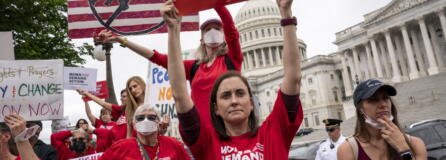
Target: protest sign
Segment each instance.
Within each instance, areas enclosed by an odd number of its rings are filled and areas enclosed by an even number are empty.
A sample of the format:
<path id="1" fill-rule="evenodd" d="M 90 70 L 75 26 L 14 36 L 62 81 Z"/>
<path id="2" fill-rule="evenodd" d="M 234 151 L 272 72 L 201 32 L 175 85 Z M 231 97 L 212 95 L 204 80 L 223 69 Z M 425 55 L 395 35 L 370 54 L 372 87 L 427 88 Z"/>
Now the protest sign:
<path id="1" fill-rule="evenodd" d="M 63 60 L 28 60 L 6 61 L 0 60 L 0 121 L 4 121 L 4 116 L 10 114 L 19 114 L 27 120 L 38 120 L 59 119 L 63 118 Z"/>
<path id="2" fill-rule="evenodd" d="M 108 0 L 68 0 L 67 4 L 68 6 L 68 34 L 71 39 L 80 38 L 90 38 L 94 32 L 98 33 L 102 30 L 107 29 L 117 34 L 124 35 L 138 35 L 152 33 L 167 33 L 167 28 L 159 11 L 159 10 L 164 4 L 165 0 L 119 0 L 114 1 Z M 199 28 L 199 17 L 197 12 L 189 14 L 182 16 L 181 31 L 197 31 Z M 188 2 L 191 5 L 196 4 Z"/>
<path id="3" fill-rule="evenodd" d="M 101 156 L 103 153 L 101 152 L 102 153 L 98 153 L 85 156 L 71 159 L 69 160 L 98 160 Z"/>
<path id="4" fill-rule="evenodd" d="M 89 92 L 91 93 L 96 96 L 96 97 L 104 99 L 109 97 L 108 93 L 107 82 L 105 81 L 99 81 L 97 82 L 96 83 L 96 91 L 94 92 Z M 86 97 L 81 98 L 85 101 L 90 101 L 91 99 L 87 97 Z"/>
<path id="5" fill-rule="evenodd" d="M 64 89 L 70 90 L 81 89 L 89 91 L 96 91 L 96 89 L 97 69 L 88 68 L 70 67 L 64 67 Z"/>
<path id="6" fill-rule="evenodd" d="M 62 119 L 60 119 L 52 120 L 52 122 L 51 126 L 52 132 L 53 134 L 61 131 L 68 130 L 72 130 L 76 128 L 73 126 L 71 126 L 71 124 L 69 120 L 69 118 L 70 117 L 66 116 Z"/>
<path id="7" fill-rule="evenodd" d="M 215 8 L 215 6 L 220 5 L 225 5 L 232 4 L 244 1 L 247 1 L 245 0 L 193 0 L 191 3 L 191 0 L 176 0 L 175 2 L 175 6 L 176 6 L 180 13 L 180 15 L 185 15 L 208 9 Z"/>
<path id="8" fill-rule="evenodd" d="M 151 104 L 155 107 L 160 111 L 161 115 L 168 114 L 173 121 L 177 121 L 177 116 L 175 107 L 175 103 L 173 98 L 168 76 L 167 70 L 162 67 L 157 65 L 153 63 L 149 63 L 149 68 L 147 80 L 147 85 L 145 93 L 145 103 Z M 187 50 L 183 52 L 183 59 L 192 59 L 193 57 L 194 50 Z M 188 82 L 188 90 L 190 88 Z"/>
<path id="9" fill-rule="evenodd" d="M 13 35 L 11 31 L 7 32 L 0 32 L 0 47 L 1 49 L 0 60 L 14 60 L 14 56 Z"/>

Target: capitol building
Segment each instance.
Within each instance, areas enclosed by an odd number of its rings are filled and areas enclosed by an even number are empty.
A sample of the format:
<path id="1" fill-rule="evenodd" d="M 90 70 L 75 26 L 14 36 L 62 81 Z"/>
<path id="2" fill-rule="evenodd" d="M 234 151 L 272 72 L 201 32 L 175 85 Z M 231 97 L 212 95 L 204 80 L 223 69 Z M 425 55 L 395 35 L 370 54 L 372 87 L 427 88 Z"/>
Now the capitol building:
<path id="1" fill-rule="evenodd" d="M 306 44 L 302 39 L 297 42 L 302 59 L 302 85 L 300 98 L 302 102 L 304 113 L 304 120 L 301 128 L 324 128 L 322 120 L 328 118 L 347 119 L 355 115 L 351 97 L 356 84 L 369 78 L 375 78 L 393 84 L 433 75 L 446 71 L 445 67 L 446 57 L 446 0 L 393 0 L 387 5 L 364 16 L 364 21 L 336 33 L 336 39 L 334 43 L 338 46 L 338 51 L 325 55 L 319 55 L 309 58 L 306 54 Z M 282 63 L 282 29 L 280 25 L 280 14 L 275 2 L 268 0 L 250 0 L 241 8 L 235 17 L 236 26 L 239 31 L 244 60 L 242 70 L 243 75 L 248 78 L 260 107 L 257 111 L 262 122 L 268 116 L 272 109 L 283 76 Z"/>

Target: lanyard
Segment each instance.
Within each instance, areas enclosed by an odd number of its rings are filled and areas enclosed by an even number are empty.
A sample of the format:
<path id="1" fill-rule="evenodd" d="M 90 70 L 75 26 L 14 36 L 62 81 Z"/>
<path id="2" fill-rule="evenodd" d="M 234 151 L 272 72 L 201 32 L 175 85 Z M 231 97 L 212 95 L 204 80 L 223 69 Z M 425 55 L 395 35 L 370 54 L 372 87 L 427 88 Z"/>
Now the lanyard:
<path id="1" fill-rule="evenodd" d="M 136 139 L 138 146 L 140 150 L 142 159 L 145 160 L 151 160 L 150 157 L 149 157 L 147 152 L 144 147 L 140 142 L 138 138 L 136 136 L 135 140 Z M 158 160 L 158 156 L 160 147 L 158 143 L 158 147 L 155 155 L 154 160 Z"/>

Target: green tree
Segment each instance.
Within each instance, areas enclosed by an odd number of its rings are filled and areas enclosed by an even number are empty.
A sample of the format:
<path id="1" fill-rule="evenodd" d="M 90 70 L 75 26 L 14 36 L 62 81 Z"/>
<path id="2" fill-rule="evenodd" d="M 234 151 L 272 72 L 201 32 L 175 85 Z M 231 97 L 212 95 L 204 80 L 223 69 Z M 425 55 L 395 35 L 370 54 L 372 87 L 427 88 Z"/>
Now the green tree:
<path id="1" fill-rule="evenodd" d="M 67 0 L 0 0 L 0 31 L 13 31 L 15 59 L 63 59 L 65 66 L 76 66 L 80 64 L 84 64 L 85 60 L 80 57 L 83 55 L 92 55 L 93 46 L 89 45 L 85 43 L 81 46 L 75 46 L 68 37 L 67 6 Z"/>

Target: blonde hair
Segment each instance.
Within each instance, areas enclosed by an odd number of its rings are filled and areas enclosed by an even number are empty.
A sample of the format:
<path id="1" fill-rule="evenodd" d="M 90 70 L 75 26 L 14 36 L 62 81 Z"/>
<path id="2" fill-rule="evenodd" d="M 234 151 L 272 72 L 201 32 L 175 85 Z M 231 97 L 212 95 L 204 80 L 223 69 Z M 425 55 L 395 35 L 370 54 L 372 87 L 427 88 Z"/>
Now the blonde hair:
<path id="1" fill-rule="evenodd" d="M 135 98 L 131 93 L 129 85 L 133 81 L 139 85 L 140 85 L 144 94 L 145 94 L 145 90 L 146 86 L 144 81 L 141 77 L 137 76 L 132 76 L 134 77 L 129 78 L 126 84 L 126 90 L 128 99 L 126 103 L 126 106 L 125 111 L 126 117 L 133 117 L 136 109 L 137 109 L 138 105 Z M 127 118 L 128 127 L 130 127 L 130 129 L 133 122 L 133 118 Z"/>
<path id="2" fill-rule="evenodd" d="M 137 121 L 136 120 L 135 117 L 136 115 L 145 111 L 154 112 L 156 114 L 157 118 L 157 120 L 160 120 L 160 112 L 154 107 L 148 104 L 144 104 L 138 107 L 137 108 L 135 111 L 133 118 L 133 122 Z"/>

